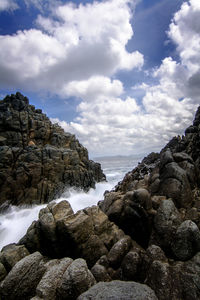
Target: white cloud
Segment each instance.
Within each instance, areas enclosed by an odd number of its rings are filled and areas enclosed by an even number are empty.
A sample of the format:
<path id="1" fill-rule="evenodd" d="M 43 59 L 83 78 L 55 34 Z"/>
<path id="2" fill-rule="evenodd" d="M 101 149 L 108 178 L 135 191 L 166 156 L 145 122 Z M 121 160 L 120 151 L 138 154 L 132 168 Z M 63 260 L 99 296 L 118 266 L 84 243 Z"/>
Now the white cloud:
<path id="1" fill-rule="evenodd" d="M 181 8 L 175 15 L 170 26 L 168 34 L 171 40 L 176 44 L 179 61 L 175 61 L 170 57 L 166 57 L 158 68 L 154 70 L 153 77 L 159 82 L 153 85 L 143 84 L 134 86 L 132 90 L 142 89 L 146 93 L 140 106 L 133 97 L 125 97 L 125 91 L 119 81 L 112 81 L 105 77 L 99 78 L 92 78 L 88 81 L 75 81 L 66 87 L 69 94 L 84 98 L 78 107 L 80 115 L 75 121 L 69 124 L 63 124 L 69 130 L 75 133 L 93 154 L 127 154 L 148 152 L 154 150 L 158 150 L 163 146 L 174 136 L 178 134 L 182 134 L 187 126 L 191 124 L 196 108 L 200 103 L 200 12 L 199 1 L 192 0 L 184 4 Z"/>
<path id="2" fill-rule="evenodd" d="M 122 94 L 123 92 L 123 86 L 121 82 L 122 81 L 116 80 L 111 81 L 111 79 L 107 77 L 99 76 L 93 76 L 87 80 L 79 81 L 71 81 L 65 88 L 64 93 L 70 96 L 75 96 L 77 97 L 86 99 L 88 101 L 95 101 L 97 97 L 98 99 L 102 97 L 102 95 L 108 97 L 116 97 Z"/>
<path id="3" fill-rule="evenodd" d="M 162 136 L 163 129 L 166 125 L 169 127 L 174 122 L 170 118 L 168 122 L 168 116 L 164 116 L 160 117 L 159 113 L 157 114 L 144 112 L 133 97 L 125 97 L 122 83 L 116 79 L 112 81 L 108 78 L 102 77 L 94 77 L 87 81 L 77 82 L 68 85 L 68 93 L 78 97 L 82 97 L 83 101 L 78 105 L 79 117 L 74 121 L 69 124 L 65 122 L 61 122 L 57 119 L 56 121 L 68 131 L 75 133 L 84 145 L 88 148 L 90 153 L 97 155 L 106 154 L 128 154 L 142 152 L 147 152 L 151 149 L 156 149 L 160 146 L 161 142 L 166 142 L 170 134 Z"/>
<path id="4" fill-rule="evenodd" d="M 147 109 L 148 110 L 153 100 L 155 108 L 156 109 L 160 106 L 165 110 L 171 111 L 171 114 L 181 114 L 184 110 L 191 114 L 191 112 L 200 102 L 200 5 L 198 0 L 190 0 L 189 2 L 185 2 L 180 9 L 175 15 L 170 25 L 168 35 L 172 41 L 176 44 L 177 53 L 180 59 L 178 63 L 170 57 L 165 58 L 159 68 L 155 70 L 154 75 L 159 80 L 159 84 L 148 89 L 147 90 L 147 94 L 144 99 L 144 104 Z"/>
<path id="5" fill-rule="evenodd" d="M 170 57 L 166 57 L 159 67 L 155 69 L 152 76 L 158 84 L 151 85 L 144 83 L 134 86 L 128 96 L 122 82 L 110 78 L 120 70 L 130 70 L 134 68 L 140 68 L 143 64 L 143 56 L 138 51 L 131 53 L 127 52 L 126 46 L 133 33 L 130 21 L 132 16 L 128 0 L 110 0 L 79 6 L 68 4 L 54 8 L 51 18 L 38 17 L 37 22 L 40 28 L 26 31 L 20 31 L 12 36 L 0 36 L 0 81 L 2 86 L 10 85 L 35 90 L 46 90 L 64 97 L 74 96 L 82 100 L 77 108 L 78 116 L 73 122 L 69 123 L 56 119 L 66 130 L 75 133 L 82 143 L 88 148 L 90 153 L 94 155 L 145 153 L 159 149 L 175 135 L 182 134 L 185 128 L 191 123 L 195 109 L 200 102 L 200 0 L 191 0 L 183 4 L 181 8 L 175 15 L 170 25 L 168 35 L 172 42 L 176 45 L 178 61 Z M 140 88 L 145 94 L 140 104 L 133 96 Z"/>
<path id="6" fill-rule="evenodd" d="M 70 82 L 86 80 L 94 76 L 109 76 L 120 70 L 130 70 L 134 68 L 140 68 L 143 64 L 143 56 L 138 51 L 131 53 L 127 52 L 126 46 L 133 33 L 130 21 L 132 15 L 129 5 L 129 1 L 115 0 L 96 2 L 89 4 L 76 6 L 70 3 L 53 8 L 51 17 L 47 18 L 40 15 L 37 19 L 38 29 L 19 31 L 14 35 L 0 36 L 1 49 L 0 52 L 0 74 L 1 84 L 4 88 L 9 86 L 37 91 L 43 90 L 58 94 L 64 98 L 66 87 Z M 30 1 L 40 6 L 41 1 Z"/>
<path id="7" fill-rule="evenodd" d="M 14 2 L 16 1 L 10 0 L 1 0 L 0 3 L 0 11 L 9 10 L 14 10 L 18 8 L 18 5 Z"/>

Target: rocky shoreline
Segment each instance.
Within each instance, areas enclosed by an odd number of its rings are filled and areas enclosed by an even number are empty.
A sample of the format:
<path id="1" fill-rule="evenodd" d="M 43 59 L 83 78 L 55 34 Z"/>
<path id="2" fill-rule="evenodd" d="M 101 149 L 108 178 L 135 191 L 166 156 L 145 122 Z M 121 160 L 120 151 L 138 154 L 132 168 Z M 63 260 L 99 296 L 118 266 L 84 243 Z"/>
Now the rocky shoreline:
<path id="1" fill-rule="evenodd" d="M 69 203 L 65 201 L 58 203 L 52 202 L 40 211 L 38 220 L 34 221 L 29 228 L 25 236 L 16 244 L 11 244 L 3 248 L 0 254 L 0 294 L 2 300 L 13 299 L 30 299 L 34 300 L 47 299 L 75 299 L 84 300 L 88 299 L 161 300 L 196 300 L 200 299 L 200 160 L 200 106 L 197 111 L 193 125 L 186 129 L 184 136 L 173 138 L 159 154 L 153 152 L 147 157 L 133 170 L 125 175 L 124 179 L 110 192 L 105 192 L 104 200 L 99 202 L 98 206 L 89 207 L 74 213 Z"/>
<path id="2" fill-rule="evenodd" d="M 88 150 L 81 145 L 74 135 L 67 133 L 57 124 L 52 124 L 48 117 L 40 110 L 29 104 L 29 100 L 18 92 L 16 95 L 6 96 L 4 100 L 0 101 L 0 205 L 7 206 L 10 204 L 18 205 L 25 204 L 34 204 L 47 203 L 62 193 L 67 186 L 71 186 L 87 190 L 92 187 L 95 187 L 95 182 L 99 182 L 105 180 L 105 176 L 102 171 L 100 164 L 94 162 L 88 159 Z"/>

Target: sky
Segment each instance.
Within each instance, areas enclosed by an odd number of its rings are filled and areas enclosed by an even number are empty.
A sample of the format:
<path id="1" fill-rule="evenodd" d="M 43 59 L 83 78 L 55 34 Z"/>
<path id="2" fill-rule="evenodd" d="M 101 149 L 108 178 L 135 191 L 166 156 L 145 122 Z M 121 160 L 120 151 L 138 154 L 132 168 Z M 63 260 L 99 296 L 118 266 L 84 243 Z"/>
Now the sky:
<path id="1" fill-rule="evenodd" d="M 19 91 L 29 98 L 30 103 L 43 110 L 52 121 L 58 123 L 67 131 L 73 133 L 88 150 L 91 157 L 114 155 L 141 155 L 160 150 L 173 136 L 184 134 L 184 130 L 191 124 L 194 117 L 195 111 L 200 103 L 200 0 L 95 0 L 74 1 L 58 0 L 0 0 L 0 100 L 6 95 Z"/>

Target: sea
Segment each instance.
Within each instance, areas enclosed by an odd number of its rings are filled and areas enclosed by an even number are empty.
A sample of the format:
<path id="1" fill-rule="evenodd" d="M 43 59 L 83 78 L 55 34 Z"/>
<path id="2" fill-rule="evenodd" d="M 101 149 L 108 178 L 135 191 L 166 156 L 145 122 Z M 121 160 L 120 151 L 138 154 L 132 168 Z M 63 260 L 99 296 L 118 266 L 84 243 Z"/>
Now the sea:
<path id="1" fill-rule="evenodd" d="M 72 188 L 65 191 L 60 197 L 53 200 L 58 203 L 63 200 L 67 200 L 71 205 L 74 212 L 89 206 L 95 205 L 104 198 L 104 193 L 106 190 L 110 191 L 122 180 L 125 174 L 133 169 L 137 165 L 139 161 L 138 157 L 130 156 L 116 156 L 112 157 L 102 157 L 94 158 L 93 160 L 100 163 L 102 167 L 103 171 L 106 176 L 107 180 L 106 182 L 97 183 L 95 189 L 91 189 L 87 192 L 82 191 L 78 191 Z M 38 215 L 40 210 L 48 205 L 46 204 L 43 205 L 25 206 L 16 207 L 18 206 L 10 206 L 6 212 L 0 214 L 0 250 L 6 245 L 12 243 L 16 243 L 25 235 L 28 228 L 32 223 L 33 221 L 38 219 Z"/>

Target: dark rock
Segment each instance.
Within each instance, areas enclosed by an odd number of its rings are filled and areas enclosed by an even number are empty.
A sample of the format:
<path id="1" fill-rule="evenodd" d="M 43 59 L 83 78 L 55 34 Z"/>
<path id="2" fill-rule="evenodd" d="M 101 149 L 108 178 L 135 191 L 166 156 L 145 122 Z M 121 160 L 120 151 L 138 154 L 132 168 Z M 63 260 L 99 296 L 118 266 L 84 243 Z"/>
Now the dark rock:
<path id="1" fill-rule="evenodd" d="M 0 254 L 0 260 L 8 272 L 9 271 L 10 271 L 16 263 L 26 256 L 27 256 L 30 254 L 28 250 L 26 249 L 24 245 L 19 245 L 11 244 L 6 246 L 5 246 Z"/>
<path id="2" fill-rule="evenodd" d="M 111 281 L 111 278 L 108 273 L 106 269 L 103 265 L 97 264 L 96 264 L 92 267 L 91 271 L 96 281 L 99 282 L 104 281 L 102 282 L 107 282 Z"/>
<path id="3" fill-rule="evenodd" d="M 109 219 L 120 227 L 126 234 L 131 236 L 134 240 L 142 246 L 146 247 L 148 243 L 151 230 L 151 228 L 146 210 L 139 202 L 143 203 L 144 207 L 151 207 L 151 202 L 149 198 L 149 193 L 144 189 L 140 189 L 133 192 L 127 192 L 123 197 L 120 192 L 112 192 L 105 195 L 104 201 L 99 204 L 100 208 L 108 215 Z"/>
<path id="4" fill-rule="evenodd" d="M 150 259 L 152 263 L 155 259 L 156 260 L 167 262 L 167 259 L 164 252 L 163 251 L 159 246 L 155 245 L 152 245 L 147 248 L 146 253 Z"/>
<path id="5" fill-rule="evenodd" d="M 0 255 L 1 299 L 53 299 L 120 299 L 152 299 L 193 300 L 200 299 L 200 212 L 200 176 L 199 172 L 200 164 L 200 107 L 192 128 L 188 129 L 185 136 L 173 138 L 159 154 L 152 154 L 145 158 L 133 171 L 129 172 L 113 191 L 105 193 L 105 199 L 96 206 L 84 209 L 74 214 L 69 203 L 64 201 L 58 204 L 54 202 L 50 203 L 40 211 L 38 220 L 34 221 L 18 245 L 5 247 Z M 78 146 L 75 139 L 69 134 L 65 133 L 55 124 L 53 131 L 46 132 L 48 127 L 43 126 L 43 119 L 49 121 L 41 112 L 30 106 L 26 100 L 21 99 L 22 104 L 12 96 L 21 118 L 20 128 L 32 135 L 28 146 L 24 146 L 27 142 L 26 135 L 17 134 L 19 126 L 18 114 L 12 111 L 12 106 L 9 101 L 9 110 L 0 102 L 0 113 L 6 113 L 5 122 L 10 134 L 0 133 L 0 163 L 2 168 L 6 165 L 12 168 L 12 161 L 15 160 L 17 166 L 18 156 L 21 160 L 14 177 L 22 184 L 29 176 L 23 173 L 23 166 L 32 164 L 32 176 L 26 196 L 30 193 L 35 196 L 38 191 L 36 187 L 37 181 L 35 175 L 40 172 L 47 177 L 40 187 L 44 193 L 52 191 L 48 174 L 59 177 L 58 185 L 62 181 L 63 173 L 62 169 L 65 163 L 73 168 L 73 179 L 78 182 L 80 178 L 74 170 L 85 168 L 94 173 L 98 170 L 92 162 L 88 163 L 84 148 Z M 39 251 L 42 252 L 29 263 L 30 254 L 24 258 L 18 257 L 20 247 L 26 247 L 30 252 Z M 5 180 L 12 184 L 12 177 L 0 171 L 0 185 L 3 185 Z M 27 123 L 27 116 L 23 109 L 27 109 L 35 115 L 36 119 Z M 71 180 L 71 171 L 64 173 L 64 180 Z M 40 159 L 47 168 L 40 169 Z M 13 146 L 18 139 L 22 146 Z M 10 248 L 15 253 L 7 257 Z M 13 144 L 8 146 L 4 143 L 12 140 Z M 62 167 L 58 166 L 61 158 L 64 162 Z M 123 282 L 115 280 L 132 280 L 132 282 Z M 51 160 L 57 166 L 52 169 Z M 82 174 L 83 178 L 88 182 L 88 177 Z M 106 281 L 95 285 L 95 281 Z M 0 124 L 5 124 L 2 118 Z M 33 278 L 33 284 L 29 284 Z"/>
<path id="6" fill-rule="evenodd" d="M 174 239 L 176 231 L 181 222 L 181 217 L 172 200 L 168 199 L 169 200 L 165 200 L 161 201 L 161 203 L 156 215 L 154 219 L 154 226 L 155 232 L 157 235 L 157 241 L 162 248 L 163 246 L 166 251 L 170 251 L 171 247 L 171 244 Z"/>
<path id="7" fill-rule="evenodd" d="M 192 199 L 192 194 L 191 187 L 188 176 L 187 171 L 182 168 L 183 164 L 181 168 L 175 161 L 165 163 L 167 162 L 165 158 L 163 163 L 162 158 L 161 156 L 162 168 L 160 171 L 160 187 L 159 191 L 162 196 L 162 194 L 169 198 L 173 198 L 173 199 L 178 207 L 187 207 L 191 205 Z M 167 152 L 170 153 L 169 149 Z M 166 153 L 164 152 L 163 156 Z M 172 154 L 170 154 L 171 156 L 172 158 Z"/>
<path id="8" fill-rule="evenodd" d="M 147 278 L 145 282 L 148 285 L 154 290 L 159 300 L 171 299 L 170 279 L 170 268 L 168 263 L 157 260 L 154 260 L 149 269 Z"/>
<path id="9" fill-rule="evenodd" d="M 182 299 L 189 300 L 193 300 L 200 299 L 200 275 L 199 277 L 200 271 L 200 251 L 199 253 L 195 255 L 192 259 L 184 263 L 181 271 L 180 278 L 180 284 L 182 288 Z"/>
<path id="10" fill-rule="evenodd" d="M 178 163 L 183 161 L 187 161 L 193 164 L 194 161 L 193 160 L 186 152 L 179 152 L 177 153 L 173 153 L 173 157 L 176 162 Z"/>
<path id="11" fill-rule="evenodd" d="M 86 292 L 81 295 L 76 299 L 79 300 L 85 300 L 89 299 L 100 300 L 100 299 L 105 300 L 117 299 L 124 300 L 132 300 L 130 299 L 139 300 L 156 300 L 157 298 L 153 290 L 146 285 L 134 282 L 112 281 L 113 282 L 104 283 L 102 282 L 95 285 Z"/>
<path id="12" fill-rule="evenodd" d="M 3 300 L 22 299 L 27 300 L 34 296 L 36 287 L 45 271 L 43 260 L 43 256 L 38 252 L 36 252 L 28 256 L 27 256 L 15 264 L 15 265 L 9 273 L 1 284 L 0 289 L 1 299 Z"/>
<path id="13" fill-rule="evenodd" d="M 125 280 L 137 280 L 140 266 L 141 262 L 141 258 L 138 252 L 133 250 L 129 252 L 128 252 L 124 258 L 122 262 L 121 267 L 122 279 Z"/>
<path id="14" fill-rule="evenodd" d="M 81 294 L 87 290 L 96 283 L 96 282 L 92 274 L 88 269 L 85 260 L 81 259 L 76 259 L 78 260 L 73 261 L 67 269 L 64 274 L 61 281 L 59 286 L 57 289 L 57 298 L 60 299 L 75 299 Z"/>
<path id="15" fill-rule="evenodd" d="M 21 204 L 36 204 L 48 202 L 63 192 L 66 186 L 72 186 L 86 190 L 95 186 L 95 182 L 105 180 L 105 176 L 102 172 L 100 165 L 95 163 L 89 159 L 87 149 L 81 145 L 74 135 L 65 132 L 61 127 L 56 124 L 52 124 L 43 112 L 29 105 L 28 99 L 19 93 L 15 95 L 7 96 L 4 100 L 0 101 L 0 163 L 1 170 L 0 175 L 0 205 L 3 205 L 6 201 L 10 204 L 18 205 Z"/>
<path id="16" fill-rule="evenodd" d="M 140 204 L 143 208 L 144 206 L 144 209 L 148 210 L 152 208 L 152 204 L 149 192 L 145 189 L 140 188 L 140 189 L 135 190 L 133 196 L 133 200 L 134 202 Z"/>
<path id="17" fill-rule="evenodd" d="M 0 282 L 6 277 L 7 273 L 7 272 L 3 264 L 1 262 L 0 265 Z"/>
<path id="18" fill-rule="evenodd" d="M 118 183 L 116 187 L 116 191 L 121 192 L 125 192 L 140 188 L 142 186 L 138 186 L 139 182 L 141 185 L 141 181 L 144 180 L 143 185 L 142 187 L 146 188 L 147 183 L 144 179 L 146 175 L 149 175 L 153 169 L 155 169 L 158 165 L 160 161 L 160 154 L 152 152 L 148 156 L 143 159 L 141 163 L 139 163 L 137 167 L 130 172 L 127 173 L 122 181 Z"/>
<path id="19" fill-rule="evenodd" d="M 160 169 L 161 169 L 166 165 L 170 163 L 174 162 L 174 158 L 173 157 L 170 149 L 166 149 L 166 151 L 162 152 L 160 159 Z"/>
<path id="20" fill-rule="evenodd" d="M 109 262 L 111 266 L 115 268 L 119 267 L 123 258 L 128 252 L 131 246 L 131 239 L 128 235 L 120 240 L 115 244 L 113 246 L 107 256 Z"/>
<path id="21" fill-rule="evenodd" d="M 69 203 L 63 201 L 57 204 L 53 203 L 48 205 L 46 208 L 41 210 L 39 214 L 39 220 L 34 222 L 27 231 L 26 235 L 20 240 L 20 244 L 25 245 L 30 252 L 39 251 L 44 255 L 53 258 L 64 257 L 68 256 L 74 258 L 82 257 L 86 260 L 89 267 L 92 267 L 103 255 L 107 255 L 111 248 L 120 240 L 125 237 L 124 233 L 116 225 L 109 221 L 107 216 L 96 206 L 79 211 L 75 215 L 73 212 Z M 127 237 L 124 241 L 124 246 L 127 242 L 130 247 L 130 237 Z M 122 251 L 124 256 L 126 254 Z"/>
<path id="22" fill-rule="evenodd" d="M 64 273 L 69 266 L 73 261 L 72 259 L 68 258 L 64 258 L 60 260 L 53 260 L 45 264 L 46 270 L 47 269 L 36 288 L 36 293 L 37 297 L 39 297 L 43 299 L 54 300 L 56 299 L 56 291 L 62 279 Z"/>
<path id="23" fill-rule="evenodd" d="M 157 296 L 160 300 L 170 299 L 175 300 L 180 299 L 184 299 L 188 300 L 190 299 L 194 300 L 199 299 L 200 293 L 200 280 L 199 276 L 200 266 L 200 252 L 190 260 L 186 262 L 174 262 L 174 261 L 170 264 L 166 262 L 158 260 L 154 260 L 148 269 L 147 273 L 147 277 L 145 283 L 149 285 L 153 289 L 154 289 Z"/>
<path id="24" fill-rule="evenodd" d="M 178 260 L 187 260 L 191 258 L 199 251 L 200 251 L 200 231 L 196 224 L 190 220 L 186 220 L 179 226 L 176 232 L 172 245 L 172 249 L 175 256 Z"/>

